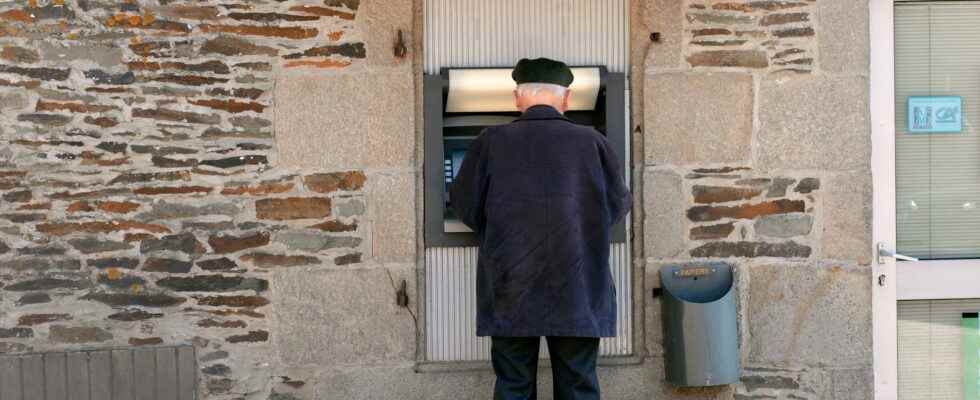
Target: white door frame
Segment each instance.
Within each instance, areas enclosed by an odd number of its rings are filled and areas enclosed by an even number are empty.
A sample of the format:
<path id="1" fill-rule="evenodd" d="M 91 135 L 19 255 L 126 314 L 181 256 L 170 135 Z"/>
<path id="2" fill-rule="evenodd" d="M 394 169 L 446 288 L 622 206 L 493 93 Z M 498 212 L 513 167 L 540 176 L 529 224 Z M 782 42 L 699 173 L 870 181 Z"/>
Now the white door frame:
<path id="1" fill-rule="evenodd" d="M 870 0 L 870 18 L 871 59 L 870 74 L 870 107 L 872 127 L 873 219 L 873 272 L 872 276 L 875 395 L 876 400 L 897 400 L 898 367 L 897 362 L 897 301 L 908 300 L 980 298 L 980 287 L 977 283 L 980 260 L 957 260 L 902 262 L 897 263 L 893 257 L 878 257 L 877 244 L 881 243 L 886 250 L 896 250 L 895 122 L 894 15 L 895 0 Z"/>
<path id="2" fill-rule="evenodd" d="M 882 243 L 893 251 L 896 242 L 895 141 L 894 0 L 870 0 L 870 104 L 872 136 L 873 213 L 872 270 L 873 347 L 874 391 L 876 400 L 897 400 L 897 286 L 896 263 L 893 258 L 878 258 L 877 253 L 877 244 Z"/>

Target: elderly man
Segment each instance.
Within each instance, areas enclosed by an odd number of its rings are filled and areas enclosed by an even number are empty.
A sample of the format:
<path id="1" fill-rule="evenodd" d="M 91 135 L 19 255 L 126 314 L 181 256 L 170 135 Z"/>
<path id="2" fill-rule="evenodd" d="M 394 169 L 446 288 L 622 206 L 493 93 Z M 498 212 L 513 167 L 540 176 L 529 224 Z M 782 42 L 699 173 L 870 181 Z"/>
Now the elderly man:
<path id="1" fill-rule="evenodd" d="M 552 366 L 555 400 L 600 399 L 596 372 L 599 338 L 615 336 L 616 293 L 608 263 L 611 227 L 631 209 L 631 194 L 623 179 L 621 164 L 606 138 L 593 128 L 576 124 L 563 115 L 567 108 L 573 74 L 566 64 L 548 59 L 522 59 L 511 74 L 517 83 L 514 102 L 523 115 L 511 124 L 488 128 L 472 143 L 450 190 L 452 205 L 460 219 L 477 233 L 480 243 L 477 290 L 477 335 L 492 337 L 492 363 L 496 376 L 495 400 L 536 399 L 536 376 L 540 337 L 546 337 Z"/>

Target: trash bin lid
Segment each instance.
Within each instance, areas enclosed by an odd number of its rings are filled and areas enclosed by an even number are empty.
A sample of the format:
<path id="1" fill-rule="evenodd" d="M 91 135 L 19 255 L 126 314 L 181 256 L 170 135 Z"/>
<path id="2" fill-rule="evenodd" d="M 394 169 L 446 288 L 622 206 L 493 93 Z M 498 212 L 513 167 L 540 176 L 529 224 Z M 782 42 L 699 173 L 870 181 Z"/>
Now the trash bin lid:
<path id="1" fill-rule="evenodd" d="M 718 300 L 727 294 L 733 286 L 733 269 L 730 265 L 722 263 L 706 263 L 702 264 L 676 265 L 663 267 L 660 272 L 663 289 L 675 297 L 685 301 L 696 303 L 706 303 Z"/>

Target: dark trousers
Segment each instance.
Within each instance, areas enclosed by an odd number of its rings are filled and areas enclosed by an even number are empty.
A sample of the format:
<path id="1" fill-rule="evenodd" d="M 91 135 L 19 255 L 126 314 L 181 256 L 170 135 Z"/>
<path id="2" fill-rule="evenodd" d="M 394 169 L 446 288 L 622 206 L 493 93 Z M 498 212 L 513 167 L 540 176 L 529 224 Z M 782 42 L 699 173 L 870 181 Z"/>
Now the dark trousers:
<path id="1" fill-rule="evenodd" d="M 600 400 L 599 388 L 596 369 L 599 342 L 599 338 L 569 337 L 546 337 L 552 367 L 554 394 L 554 400 Z M 491 359 L 497 377 L 494 389 L 494 400 L 537 400 L 536 382 L 540 337 L 492 337 Z"/>

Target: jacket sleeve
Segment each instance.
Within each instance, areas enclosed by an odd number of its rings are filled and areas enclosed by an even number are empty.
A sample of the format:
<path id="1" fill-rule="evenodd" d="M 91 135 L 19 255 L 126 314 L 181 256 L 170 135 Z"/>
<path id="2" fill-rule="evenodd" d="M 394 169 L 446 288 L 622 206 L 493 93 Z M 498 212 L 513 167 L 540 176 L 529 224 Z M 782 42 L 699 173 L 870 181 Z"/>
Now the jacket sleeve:
<path id="1" fill-rule="evenodd" d="M 491 177 L 488 170 L 489 157 L 486 142 L 487 134 L 484 130 L 471 144 L 465 156 L 461 166 L 450 188 L 450 203 L 456 214 L 463 223 L 478 233 L 483 231 L 485 224 L 485 216 L 484 207 Z"/>
<path id="2" fill-rule="evenodd" d="M 613 150 L 611 144 L 602 136 L 599 146 L 599 153 L 605 182 L 606 204 L 608 215 L 610 215 L 610 224 L 615 226 L 632 208 L 632 194 L 625 182 L 623 174 L 623 165 L 619 158 Z"/>

